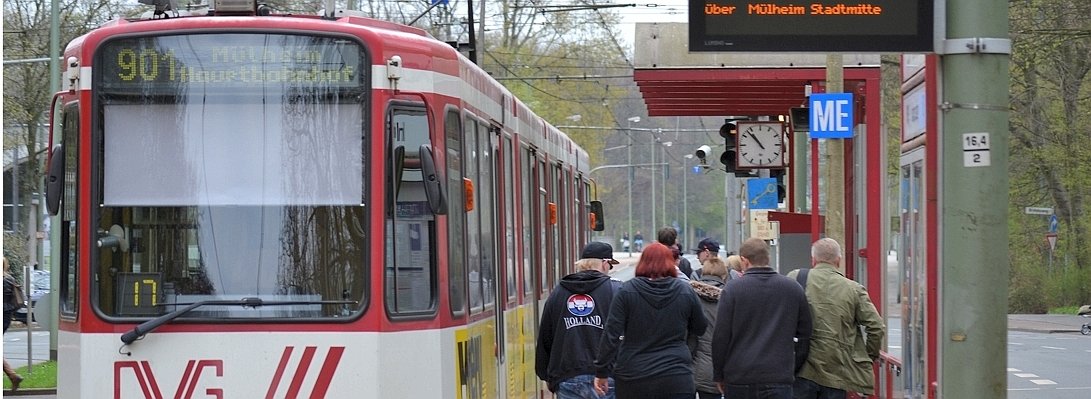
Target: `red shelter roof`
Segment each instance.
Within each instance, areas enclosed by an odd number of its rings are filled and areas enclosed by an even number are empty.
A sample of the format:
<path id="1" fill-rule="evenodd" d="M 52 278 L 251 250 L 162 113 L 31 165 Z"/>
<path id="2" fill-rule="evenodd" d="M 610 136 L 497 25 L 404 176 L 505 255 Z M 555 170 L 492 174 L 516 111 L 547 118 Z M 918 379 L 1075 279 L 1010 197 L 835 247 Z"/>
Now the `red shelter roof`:
<path id="1" fill-rule="evenodd" d="M 634 72 L 634 77 L 647 106 L 649 116 L 720 116 L 787 115 L 790 108 L 806 106 L 806 85 L 812 85 L 812 91 L 817 93 L 824 92 L 826 68 L 807 67 L 803 68 L 637 68 Z M 845 92 L 851 91 L 863 95 L 864 78 L 875 76 L 877 67 L 845 67 L 844 72 Z"/>

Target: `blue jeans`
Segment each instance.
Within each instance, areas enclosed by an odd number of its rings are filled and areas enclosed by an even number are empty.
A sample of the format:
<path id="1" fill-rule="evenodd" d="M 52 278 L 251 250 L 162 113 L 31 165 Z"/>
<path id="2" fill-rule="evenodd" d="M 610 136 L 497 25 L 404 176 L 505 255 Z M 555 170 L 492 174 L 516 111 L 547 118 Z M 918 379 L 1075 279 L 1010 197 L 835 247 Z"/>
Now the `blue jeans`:
<path id="1" fill-rule="evenodd" d="M 730 399 L 793 399 L 792 384 L 762 384 L 732 385 L 728 384 L 724 386 L 724 397 Z"/>
<path id="2" fill-rule="evenodd" d="M 794 399 L 846 399 L 846 392 L 843 390 L 822 386 L 813 381 L 801 377 L 797 377 L 793 385 L 793 395 Z"/>
<path id="3" fill-rule="evenodd" d="M 605 396 L 598 396 L 594 389 L 594 375 L 588 374 L 583 375 L 578 375 L 562 381 L 558 385 L 555 395 L 557 399 L 614 399 L 615 395 L 614 382 L 613 378 L 608 378 L 609 389 Z"/>

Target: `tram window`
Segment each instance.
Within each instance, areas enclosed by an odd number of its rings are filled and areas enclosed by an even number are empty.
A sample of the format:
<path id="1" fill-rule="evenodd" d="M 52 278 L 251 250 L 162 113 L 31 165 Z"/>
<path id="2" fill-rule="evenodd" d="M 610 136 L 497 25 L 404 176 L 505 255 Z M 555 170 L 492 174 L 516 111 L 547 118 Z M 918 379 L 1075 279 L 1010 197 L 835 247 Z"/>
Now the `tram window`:
<path id="1" fill-rule="evenodd" d="M 496 278 L 498 263 L 497 257 L 496 216 L 495 200 L 496 196 L 496 166 L 497 132 L 485 124 L 479 124 L 478 143 L 481 156 L 478 158 L 480 162 L 478 191 L 480 192 L 479 201 L 481 221 L 480 225 L 481 263 L 481 284 L 486 307 L 494 304 L 496 300 L 497 283 Z"/>
<path id="2" fill-rule="evenodd" d="M 365 122 L 370 105 L 361 102 L 368 77 L 359 74 L 340 82 L 284 82 L 262 85 L 253 82 L 224 85 L 162 80 L 128 81 L 93 79 L 98 98 L 92 130 L 92 177 L 92 231 L 104 245 L 92 254 L 91 278 L 96 307 L 106 316 L 133 318 L 166 313 L 192 302 L 252 298 L 283 303 L 253 308 L 238 306 L 204 306 L 186 314 L 185 318 L 277 319 L 294 321 L 348 319 L 360 315 L 366 305 L 371 245 L 368 215 L 368 137 Z M 209 49 L 208 44 L 307 49 L 330 58 L 328 65 L 366 72 L 362 47 L 341 39 L 297 35 L 220 33 L 213 35 L 179 35 L 125 39 L 107 42 L 97 56 L 103 65 L 110 55 L 141 49 L 166 52 L 197 66 L 212 56 L 194 49 Z M 303 68 L 292 64 L 309 60 L 268 60 L 281 70 Z M 132 300 L 154 289 L 155 310 L 143 308 L 152 298 Z M 264 61 L 246 65 L 261 70 Z"/>
<path id="3" fill-rule="evenodd" d="M 464 212 L 465 217 L 466 259 L 466 271 L 468 283 L 470 307 L 474 311 L 481 311 L 483 303 L 481 268 L 481 263 L 479 226 L 481 214 L 481 208 L 477 207 L 469 212 Z M 463 147 L 463 171 L 466 177 L 477 185 L 479 181 L 478 174 L 478 152 L 477 148 L 478 134 L 477 128 L 478 124 L 476 120 L 467 116 L 463 125 L 465 133 Z M 465 200 L 471 200 L 476 204 L 480 202 L 481 190 L 475 189 L 473 193 L 473 197 Z"/>
<path id="4" fill-rule="evenodd" d="M 514 202 L 515 190 L 513 186 L 513 155 L 512 138 L 508 136 L 503 136 L 503 169 L 504 189 L 503 193 L 504 199 L 504 217 L 505 221 L 501 228 L 504 239 L 505 249 L 506 279 L 507 296 L 509 300 L 516 298 L 517 293 L 516 288 L 517 275 L 515 265 L 515 239 Z"/>
<path id="5" fill-rule="evenodd" d="M 553 264 L 557 266 L 553 270 L 553 281 L 558 281 L 564 275 L 568 269 L 564 262 L 565 258 L 565 241 L 563 231 L 563 215 L 557 215 L 556 223 L 551 224 L 547 222 L 548 227 L 551 234 L 554 245 L 552 246 Z M 549 169 L 550 177 L 549 181 L 550 183 L 551 203 L 562 210 L 557 211 L 563 214 L 564 200 L 562 191 L 564 186 L 562 178 L 563 174 L 559 165 L 554 165 Z"/>
<path id="6" fill-rule="evenodd" d="M 532 202 L 536 197 L 533 182 L 532 168 L 534 151 L 526 147 L 523 152 L 520 161 L 521 170 L 520 180 L 522 188 L 522 199 L 519 204 L 522 208 L 523 260 L 524 285 L 523 290 L 530 297 L 536 298 L 538 289 L 534 284 L 534 279 L 537 268 L 534 256 L 535 252 L 532 246 L 537 242 L 532 238 L 535 230 Z"/>
<path id="7" fill-rule="evenodd" d="M 428 204 L 424 189 L 424 179 L 419 158 L 430 155 L 421 151 L 422 145 L 430 143 L 427 114 L 422 107 L 396 106 L 391 109 L 388 136 L 392 148 L 404 148 L 404 170 L 399 181 L 391 181 L 388 191 L 398 187 L 386 225 L 387 241 L 385 276 L 385 296 L 387 311 L 395 315 L 410 315 L 430 312 L 436 303 L 436 289 L 435 216 Z"/>
<path id="8" fill-rule="evenodd" d="M 450 308 L 454 315 L 465 311 L 466 299 L 465 255 L 464 248 L 465 244 L 464 231 L 465 221 L 463 216 L 464 202 L 464 194 L 462 164 L 462 133 L 459 114 L 457 110 L 449 110 L 446 114 L 444 124 L 447 143 L 447 164 L 449 209 L 448 218 L 448 256 L 447 260 L 448 268 Z"/>
<path id="9" fill-rule="evenodd" d="M 550 227 L 548 224 L 547 205 L 549 201 L 547 194 L 546 187 L 548 180 L 547 176 L 548 172 L 544 160 L 539 159 L 536 163 L 535 173 L 536 177 L 535 181 L 537 194 L 535 196 L 537 209 L 536 214 L 538 231 L 539 233 L 538 242 L 545 244 L 540 250 L 540 265 L 541 270 L 540 289 L 543 294 L 554 286 L 556 282 L 554 277 L 557 267 L 554 261 L 551 250 L 556 247 L 556 242 L 552 241 L 552 237 L 549 233 Z"/>
<path id="10" fill-rule="evenodd" d="M 60 314 L 67 317 L 75 317 L 78 311 L 79 285 L 77 215 L 77 170 L 78 166 L 77 157 L 79 150 L 79 102 L 64 107 L 63 116 L 54 120 L 61 120 L 60 131 L 62 135 L 62 143 L 64 150 L 64 189 L 60 217 L 61 245 L 59 290 L 60 294 Z"/>

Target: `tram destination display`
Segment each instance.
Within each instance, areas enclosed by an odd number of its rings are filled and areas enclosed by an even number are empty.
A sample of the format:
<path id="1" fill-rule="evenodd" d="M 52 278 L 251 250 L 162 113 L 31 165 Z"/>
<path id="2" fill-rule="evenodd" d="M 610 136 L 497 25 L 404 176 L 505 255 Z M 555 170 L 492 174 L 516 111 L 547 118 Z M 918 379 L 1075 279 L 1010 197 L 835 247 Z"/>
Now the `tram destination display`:
<path id="1" fill-rule="evenodd" d="M 280 84 L 293 87 L 319 86 L 326 87 L 352 87 L 361 85 L 361 51 L 358 45 L 344 40 L 318 37 L 266 34 L 223 34 L 219 35 L 182 35 L 123 39 L 109 42 L 102 49 L 98 61 L 102 71 L 102 86 L 108 89 L 140 89 L 144 90 L 171 89 L 199 84 L 232 87 L 251 87 Z"/>
<path id="2" fill-rule="evenodd" d="M 711 0 L 707 1 L 689 0 L 689 50 L 695 52 L 929 52 L 933 50 L 933 0 L 878 0 L 846 1 L 824 0 L 817 1 Z"/>

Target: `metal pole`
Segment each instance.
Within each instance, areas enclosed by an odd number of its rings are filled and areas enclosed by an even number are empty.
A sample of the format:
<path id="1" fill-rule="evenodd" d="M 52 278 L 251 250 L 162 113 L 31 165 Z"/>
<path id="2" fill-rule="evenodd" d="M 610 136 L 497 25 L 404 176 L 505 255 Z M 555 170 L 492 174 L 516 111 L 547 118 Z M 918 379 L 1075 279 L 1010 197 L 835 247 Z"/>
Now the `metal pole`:
<path id="1" fill-rule="evenodd" d="M 667 186 L 667 172 L 669 167 L 666 156 L 666 145 L 660 147 L 661 153 L 661 158 L 663 162 L 668 164 L 662 168 L 663 177 L 662 182 L 663 189 L 661 191 L 662 196 L 661 201 L 662 210 L 661 215 L 663 219 L 661 226 L 666 226 L 670 224 L 669 218 L 667 216 L 667 202 L 666 198 Z"/>
<path id="2" fill-rule="evenodd" d="M 724 178 L 725 197 L 724 232 L 724 242 L 732 242 L 731 237 L 734 237 L 730 234 L 732 227 L 733 216 L 733 211 L 736 205 L 735 198 L 733 191 L 732 185 L 734 181 L 732 173 L 725 173 Z M 711 234 L 706 234 L 706 236 L 711 236 Z M 736 246 L 732 248 L 738 248 Z"/>
<path id="3" fill-rule="evenodd" d="M 683 241 L 686 245 L 690 245 L 688 238 L 688 190 L 687 185 L 688 177 L 688 173 L 686 160 L 693 156 L 688 154 L 683 159 L 683 218 L 683 234 L 682 232 Z"/>
<path id="4" fill-rule="evenodd" d="M 61 82 L 61 75 L 62 56 L 60 46 L 60 0 L 51 0 L 50 15 L 51 13 L 49 52 L 50 64 L 49 80 L 51 93 L 60 92 Z M 49 355 L 51 360 L 56 360 L 58 353 L 58 341 L 60 274 L 54 271 L 58 269 L 43 263 L 42 270 L 50 270 L 50 290 L 48 294 L 51 306 L 47 309 L 46 315 L 49 319 L 50 338 Z M 51 229 L 49 233 L 50 243 L 61 243 L 59 229 Z M 50 248 L 49 260 L 59 259 L 60 245 L 53 244 Z M 53 220 L 52 226 L 60 226 L 59 217 Z M 61 134 L 57 134 L 54 138 L 55 142 L 59 143 Z M 52 148 L 55 143 L 47 143 L 46 148 Z M 44 199 L 45 189 L 38 190 Z M 44 184 L 44 180 L 39 179 L 39 188 Z M 35 215 L 43 214 L 39 209 Z"/>
<path id="5" fill-rule="evenodd" d="M 651 227 L 653 231 L 657 229 L 657 223 L 656 210 L 657 206 L 656 202 L 656 171 L 654 168 L 650 171 L 651 181 L 651 198 L 652 202 L 651 211 Z M 652 142 L 651 153 L 652 163 L 655 164 L 656 152 L 656 147 L 660 145 L 659 141 L 654 132 L 652 132 Z"/>
<path id="6" fill-rule="evenodd" d="M 1009 81 L 1011 44 L 1007 3 L 981 0 L 945 1 L 946 22 L 944 39 L 936 50 L 940 55 L 939 139 L 938 166 L 939 202 L 937 206 L 939 239 L 939 304 L 940 318 L 936 335 L 940 352 L 937 398 L 1002 398 L 1008 395 L 1008 358 L 1006 349 L 1008 340 L 1007 324 L 1008 290 L 1010 268 L 1009 247 Z M 973 359 L 974 367 L 966 367 L 966 359 Z M 976 137 L 976 144 L 967 142 Z"/>
<path id="7" fill-rule="evenodd" d="M 632 133 L 631 128 L 632 120 L 628 119 L 628 129 L 626 132 L 628 138 L 627 155 L 627 180 L 628 194 L 627 198 L 628 204 L 628 213 L 627 236 L 629 257 L 632 257 L 633 242 L 632 219 L 633 178 L 632 155 Z"/>
<path id="8" fill-rule="evenodd" d="M 24 265 L 23 284 L 27 304 L 27 314 L 25 324 L 27 339 L 27 370 L 28 374 L 33 374 L 33 365 L 32 330 L 31 326 L 34 318 L 33 301 L 30 299 L 33 291 L 31 274 L 31 265 L 28 263 Z"/>

